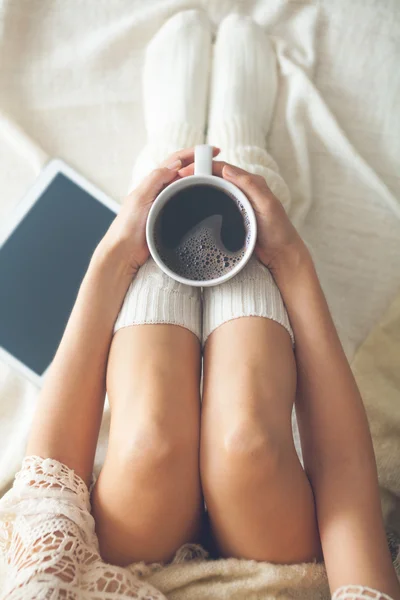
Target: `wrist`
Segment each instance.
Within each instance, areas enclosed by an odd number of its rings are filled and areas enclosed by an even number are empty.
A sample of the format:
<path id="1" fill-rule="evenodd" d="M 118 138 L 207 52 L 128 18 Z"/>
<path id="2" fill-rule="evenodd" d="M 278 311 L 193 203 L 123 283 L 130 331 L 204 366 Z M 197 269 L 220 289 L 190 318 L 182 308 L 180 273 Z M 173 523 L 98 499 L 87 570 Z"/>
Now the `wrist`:
<path id="1" fill-rule="evenodd" d="M 311 255 L 303 240 L 300 239 L 295 242 L 287 246 L 280 252 L 275 255 L 273 259 L 269 262 L 268 267 L 276 279 L 293 279 L 302 271 L 313 267 L 313 263 Z"/>
<path id="2" fill-rule="evenodd" d="M 292 248 L 291 251 L 281 255 L 280 259 L 276 261 L 270 270 L 278 287 L 283 299 L 291 321 L 293 316 L 299 309 L 303 310 L 305 306 L 310 305 L 311 299 L 316 291 L 321 289 L 311 253 L 303 242 L 303 247 Z"/>
<path id="3" fill-rule="evenodd" d="M 133 269 L 131 263 L 127 260 L 127 256 L 124 246 L 118 242 L 111 242 L 107 237 L 103 238 L 95 249 L 90 262 L 89 268 L 99 273 L 104 274 L 105 277 L 111 277 L 115 280 L 130 281 L 135 277 L 137 270 Z"/>

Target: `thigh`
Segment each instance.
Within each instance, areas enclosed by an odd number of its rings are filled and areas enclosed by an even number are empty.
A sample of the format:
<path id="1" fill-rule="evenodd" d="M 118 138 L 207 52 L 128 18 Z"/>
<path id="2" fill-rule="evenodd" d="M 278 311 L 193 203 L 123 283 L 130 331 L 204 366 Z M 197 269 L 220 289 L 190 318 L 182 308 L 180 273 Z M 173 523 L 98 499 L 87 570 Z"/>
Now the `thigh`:
<path id="1" fill-rule="evenodd" d="M 114 337 L 110 352 L 107 375 L 107 388 L 111 410 L 111 420 L 109 442 L 105 463 L 93 492 L 93 508 L 102 556 L 111 563 L 121 564 L 142 560 L 149 562 L 170 560 L 181 545 L 197 539 L 200 527 L 202 504 L 199 471 L 199 431 L 200 409 L 199 389 L 200 369 L 200 348 L 196 336 L 181 326 L 157 324 L 153 325 L 136 325 L 120 329 Z"/>
<path id="2" fill-rule="evenodd" d="M 212 532 L 222 555 L 285 563 L 312 560 L 320 555 L 319 540 L 312 492 L 307 478 L 298 459 L 294 445 L 291 426 L 291 416 L 296 390 L 296 365 L 290 337 L 286 329 L 273 320 L 259 317 L 245 317 L 226 322 L 210 335 L 205 350 L 201 443 L 201 473 L 205 498 L 209 513 Z"/>
<path id="3" fill-rule="evenodd" d="M 271 319 L 260 317 L 242 317 L 228 321 L 214 331 L 210 336 L 205 347 L 204 356 L 204 393 L 203 415 L 209 410 L 221 420 L 236 427 L 238 413 L 242 414 L 243 409 L 261 423 L 268 423 L 272 420 L 289 425 L 296 392 L 296 365 L 290 337 L 285 328 Z"/>

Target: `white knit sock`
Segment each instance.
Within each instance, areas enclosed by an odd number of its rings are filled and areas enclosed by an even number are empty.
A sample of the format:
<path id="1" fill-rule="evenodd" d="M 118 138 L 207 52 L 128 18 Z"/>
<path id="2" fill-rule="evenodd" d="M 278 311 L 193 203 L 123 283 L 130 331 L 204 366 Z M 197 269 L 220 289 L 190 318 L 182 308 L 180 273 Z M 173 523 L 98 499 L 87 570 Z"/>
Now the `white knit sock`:
<path id="1" fill-rule="evenodd" d="M 143 90 L 144 112 L 148 141 L 146 146 L 138 157 L 133 174 L 133 185 L 137 184 L 142 177 L 158 165 L 170 154 L 178 149 L 204 143 L 211 57 L 212 39 L 211 26 L 205 13 L 200 10 L 188 10 L 176 14 L 163 25 L 150 42 L 146 50 L 145 63 L 143 73 Z"/>
<path id="2" fill-rule="evenodd" d="M 288 212 L 290 205 L 290 193 L 279 172 L 278 166 L 266 150 L 266 140 L 271 122 L 278 86 L 276 57 L 271 41 L 261 27 L 250 18 L 232 14 L 227 17 L 220 26 L 215 46 L 211 85 L 209 126 L 207 139 L 208 143 L 218 146 L 222 151 L 218 158 L 264 177 L 273 193 L 278 197 Z"/>
<path id="3" fill-rule="evenodd" d="M 200 339 L 201 335 L 201 298 L 200 289 L 192 286 L 187 286 L 175 281 L 161 271 L 154 261 L 150 258 L 140 269 L 136 277 L 132 282 L 128 291 L 114 327 L 114 332 L 124 327 L 142 324 L 168 324 L 179 325 L 191 331 Z"/>
<path id="4" fill-rule="evenodd" d="M 203 329 L 202 340 L 203 346 L 209 335 L 218 327 L 224 323 L 242 317 L 258 316 L 271 319 L 282 325 L 288 332 L 294 345 L 294 338 L 285 306 L 283 300 L 270 272 L 265 266 L 260 263 L 256 257 L 252 257 L 243 270 L 235 277 L 220 285 L 203 289 Z"/>
<path id="5" fill-rule="evenodd" d="M 218 158 L 241 167 L 250 172 L 262 175 L 275 195 L 279 198 L 288 211 L 290 204 L 290 194 L 275 162 L 266 150 L 266 138 L 270 126 L 277 89 L 277 75 L 276 60 L 272 44 L 262 29 L 249 18 L 237 15 L 229 15 L 220 26 L 214 52 L 214 60 L 212 77 L 208 142 L 222 148 L 222 153 Z M 213 330 L 227 321 L 241 317 L 252 316 L 266 317 L 276 321 L 286 328 L 294 342 L 293 334 L 285 307 L 280 293 L 269 270 L 254 257 L 236 277 L 221 285 L 203 289 L 203 345 Z"/>
<path id="6" fill-rule="evenodd" d="M 264 147 L 272 116 L 277 89 L 277 75 L 276 58 L 271 42 L 263 30 L 249 17 L 231 14 L 220 25 L 214 49 L 214 58 L 211 82 L 210 114 L 209 119 L 209 137 L 217 137 L 223 144 L 222 148 L 230 147 L 237 141 L 231 137 L 235 134 L 242 144 Z"/>
<path id="7" fill-rule="evenodd" d="M 146 52 L 143 78 L 144 108 L 148 142 L 135 163 L 131 187 L 135 187 L 147 173 L 156 167 L 174 151 L 204 142 L 209 70 L 211 54 L 211 28 L 205 14 L 197 10 L 190 10 L 176 14 L 163 25 L 148 45 Z M 163 273 L 151 258 L 141 268 L 131 284 L 114 327 L 114 332 L 123 327 L 141 324 L 155 324 L 159 323 L 179 325 L 190 330 L 200 339 L 201 335 L 201 295 L 200 288 L 180 284 Z"/>

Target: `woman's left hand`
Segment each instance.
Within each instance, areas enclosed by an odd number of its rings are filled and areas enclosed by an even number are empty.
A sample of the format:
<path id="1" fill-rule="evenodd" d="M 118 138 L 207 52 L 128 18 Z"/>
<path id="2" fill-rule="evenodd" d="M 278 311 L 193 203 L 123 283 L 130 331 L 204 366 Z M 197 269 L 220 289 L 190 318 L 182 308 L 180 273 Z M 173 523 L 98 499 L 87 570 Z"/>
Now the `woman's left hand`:
<path id="1" fill-rule="evenodd" d="M 153 171 L 143 180 L 141 184 L 128 195 L 123 202 L 122 207 L 99 245 L 102 251 L 111 252 L 119 258 L 133 276 L 148 258 L 149 252 L 146 240 L 146 223 L 149 211 L 154 200 L 163 189 L 175 180 L 180 178 L 178 171 L 194 161 L 194 148 L 178 150 L 166 159 L 161 166 Z M 214 148 L 214 157 L 219 153 L 219 149 Z"/>

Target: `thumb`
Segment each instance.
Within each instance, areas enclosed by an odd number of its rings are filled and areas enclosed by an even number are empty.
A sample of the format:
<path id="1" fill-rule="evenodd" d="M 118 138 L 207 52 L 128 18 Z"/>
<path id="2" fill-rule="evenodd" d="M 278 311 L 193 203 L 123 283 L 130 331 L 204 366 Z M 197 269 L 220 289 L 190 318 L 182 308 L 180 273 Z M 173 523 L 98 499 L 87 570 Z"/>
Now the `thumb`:
<path id="1" fill-rule="evenodd" d="M 223 178 L 235 184 L 240 190 L 244 192 L 256 211 L 262 212 L 268 200 L 272 200 L 274 197 L 265 180 L 261 175 L 254 174 L 229 164 L 225 164 L 222 171 Z"/>

